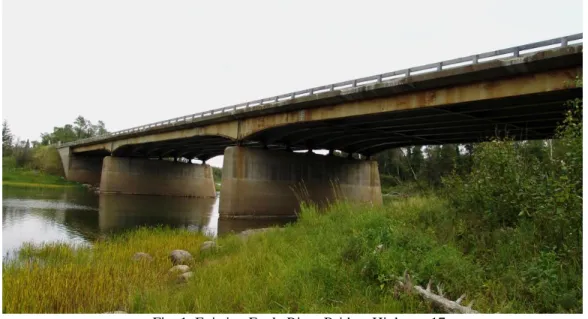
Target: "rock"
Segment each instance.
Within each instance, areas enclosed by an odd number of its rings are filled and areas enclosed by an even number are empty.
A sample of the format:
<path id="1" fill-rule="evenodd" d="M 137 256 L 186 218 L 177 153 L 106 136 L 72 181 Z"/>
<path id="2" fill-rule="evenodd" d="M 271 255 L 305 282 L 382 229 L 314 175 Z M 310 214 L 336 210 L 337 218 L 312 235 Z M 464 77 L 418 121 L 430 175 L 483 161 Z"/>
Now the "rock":
<path id="1" fill-rule="evenodd" d="M 145 260 L 150 261 L 154 259 L 148 254 L 143 252 L 138 252 L 133 255 L 133 260 L 139 261 L 140 260 Z"/>
<path id="2" fill-rule="evenodd" d="M 191 254 L 187 251 L 183 250 L 174 250 L 170 253 L 169 257 L 173 265 L 180 265 L 192 260 L 193 259 Z"/>
<path id="3" fill-rule="evenodd" d="M 178 281 L 181 282 L 187 282 L 192 276 L 193 278 L 193 272 L 186 272 L 178 276 Z"/>
<path id="4" fill-rule="evenodd" d="M 212 249 L 217 247 L 216 243 L 212 241 L 205 241 L 205 242 L 201 244 L 200 249 L 201 252 L 204 251 Z"/>
<path id="5" fill-rule="evenodd" d="M 186 265 L 176 265 L 171 268 L 170 268 L 169 272 L 172 273 L 185 273 L 189 271 L 190 267 Z"/>

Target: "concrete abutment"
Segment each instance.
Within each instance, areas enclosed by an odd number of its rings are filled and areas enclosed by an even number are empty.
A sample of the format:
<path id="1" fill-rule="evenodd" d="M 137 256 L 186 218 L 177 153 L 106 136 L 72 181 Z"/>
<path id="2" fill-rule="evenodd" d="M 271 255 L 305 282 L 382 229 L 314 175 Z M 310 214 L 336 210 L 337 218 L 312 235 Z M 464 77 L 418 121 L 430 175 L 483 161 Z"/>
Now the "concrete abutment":
<path id="1" fill-rule="evenodd" d="M 270 218 L 293 217 L 299 209 L 301 201 L 310 201 L 321 204 L 341 199 L 358 202 L 370 202 L 377 205 L 382 204 L 382 199 L 377 161 L 363 161 L 323 155 L 273 151 L 235 146 L 226 148 L 224 158 L 219 213 L 221 218 Z"/>
<path id="2" fill-rule="evenodd" d="M 127 158 L 106 156 L 103 162 L 100 186 L 101 193 L 135 194 L 140 195 L 158 195 L 214 198 L 216 194 L 213 178 L 212 169 L 209 165 L 201 165 L 158 160 L 152 160 L 140 158 Z"/>
<path id="3" fill-rule="evenodd" d="M 103 156 L 83 156 L 72 154 L 69 147 L 57 149 L 61 158 L 65 176 L 67 180 L 97 186 L 100 184 L 102 166 Z"/>

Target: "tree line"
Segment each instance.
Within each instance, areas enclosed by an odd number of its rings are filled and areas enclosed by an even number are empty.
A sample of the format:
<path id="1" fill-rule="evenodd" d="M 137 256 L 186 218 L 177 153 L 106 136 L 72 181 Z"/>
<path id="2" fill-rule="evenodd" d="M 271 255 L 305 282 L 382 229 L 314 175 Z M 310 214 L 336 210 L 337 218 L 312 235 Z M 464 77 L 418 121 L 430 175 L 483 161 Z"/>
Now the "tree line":
<path id="1" fill-rule="evenodd" d="M 443 178 L 455 174 L 463 176 L 472 171 L 474 155 L 483 143 L 469 143 L 467 144 L 452 144 L 417 146 L 398 148 L 382 152 L 375 157 L 378 163 L 379 171 L 382 176 L 382 184 L 388 186 L 394 186 L 409 182 L 416 183 L 420 188 L 427 187 L 438 187 L 442 185 Z M 557 153 L 559 140 L 527 140 L 525 141 L 511 141 L 512 146 L 522 152 L 543 161 L 549 158 L 553 158 L 554 146 Z"/>
<path id="2" fill-rule="evenodd" d="M 2 126 L 2 140 L 3 162 L 3 168 L 9 166 L 15 168 L 27 168 L 40 170 L 50 174 L 63 175 L 63 169 L 57 151 L 53 146 L 61 142 L 62 143 L 72 142 L 81 139 L 107 134 L 108 133 L 104 121 L 98 121 L 96 125 L 82 116 L 78 116 L 71 124 L 67 124 L 61 127 L 57 126 L 53 128 L 53 132 L 48 132 L 40 134 L 40 141 L 21 140 L 19 137 L 15 137 L 10 128 L 8 122 L 4 120 Z"/>

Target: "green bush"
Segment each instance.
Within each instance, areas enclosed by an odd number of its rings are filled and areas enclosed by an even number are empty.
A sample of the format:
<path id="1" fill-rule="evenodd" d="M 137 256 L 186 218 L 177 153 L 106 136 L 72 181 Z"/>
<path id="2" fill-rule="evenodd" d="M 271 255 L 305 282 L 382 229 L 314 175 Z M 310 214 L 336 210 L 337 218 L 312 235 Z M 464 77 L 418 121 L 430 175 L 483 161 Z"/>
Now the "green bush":
<path id="1" fill-rule="evenodd" d="M 59 176 L 65 176 L 63 168 L 59 154 L 56 148 L 51 146 L 42 146 L 35 147 L 33 150 L 32 160 L 30 164 L 31 168 L 36 169 L 48 174 Z"/>

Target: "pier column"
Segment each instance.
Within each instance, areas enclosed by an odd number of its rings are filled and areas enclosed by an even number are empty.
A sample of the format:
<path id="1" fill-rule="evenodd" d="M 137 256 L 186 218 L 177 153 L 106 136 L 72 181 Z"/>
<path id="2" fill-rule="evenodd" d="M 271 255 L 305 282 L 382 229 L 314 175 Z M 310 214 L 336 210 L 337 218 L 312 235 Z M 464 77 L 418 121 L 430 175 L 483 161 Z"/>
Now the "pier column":
<path id="1" fill-rule="evenodd" d="M 313 154 L 305 154 L 257 149 L 236 146 L 225 148 L 219 210 L 220 218 L 256 218 L 293 217 L 298 210 L 302 200 L 322 204 L 340 199 L 362 202 L 370 202 L 381 205 L 382 200 L 377 161 L 365 161 Z"/>
<path id="2" fill-rule="evenodd" d="M 70 152 L 70 147 L 57 149 L 61 158 L 65 176 L 67 180 L 97 186 L 100 184 L 102 166 L 103 156 L 83 156 L 74 154 Z"/>
<path id="3" fill-rule="evenodd" d="M 193 197 L 215 197 L 216 195 L 211 166 L 203 165 L 136 158 L 112 157 L 107 155 L 103 162 L 100 186 L 100 193 L 107 193 L 180 196 Z"/>

